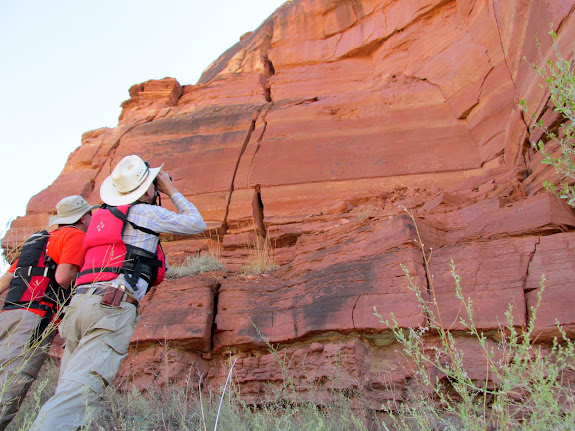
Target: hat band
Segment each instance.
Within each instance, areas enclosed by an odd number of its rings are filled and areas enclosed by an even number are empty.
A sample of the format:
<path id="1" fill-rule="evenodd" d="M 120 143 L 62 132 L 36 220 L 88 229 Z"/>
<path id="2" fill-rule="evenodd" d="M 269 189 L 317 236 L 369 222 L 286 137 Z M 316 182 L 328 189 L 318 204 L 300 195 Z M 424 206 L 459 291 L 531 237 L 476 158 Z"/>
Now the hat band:
<path id="1" fill-rule="evenodd" d="M 146 171 L 145 171 L 135 187 L 129 191 L 123 192 L 119 190 L 117 191 L 121 194 L 127 194 L 131 193 L 139 188 L 145 181 L 149 174 L 149 167 L 146 167 Z M 117 190 L 117 185 L 112 182 L 112 183 Z"/>

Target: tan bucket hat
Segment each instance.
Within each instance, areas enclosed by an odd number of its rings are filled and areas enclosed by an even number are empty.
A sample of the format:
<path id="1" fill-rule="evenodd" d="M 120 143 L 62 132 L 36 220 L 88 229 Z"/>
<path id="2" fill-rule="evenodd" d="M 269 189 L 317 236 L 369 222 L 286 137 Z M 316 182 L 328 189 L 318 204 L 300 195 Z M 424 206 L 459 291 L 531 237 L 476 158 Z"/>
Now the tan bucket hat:
<path id="1" fill-rule="evenodd" d="M 78 195 L 74 195 L 62 199 L 56 206 L 57 214 L 50 219 L 49 226 L 58 224 L 62 225 L 67 224 L 72 224 L 76 222 L 84 215 L 94 209 L 99 208 L 99 206 L 97 205 L 92 206 L 87 203 L 85 199 Z"/>
<path id="2" fill-rule="evenodd" d="M 163 164 L 157 168 L 151 168 L 138 155 L 131 155 L 123 158 L 114 169 L 109 177 L 104 180 L 100 188 L 100 197 L 107 205 L 116 206 L 130 204 L 139 199 L 148 189 L 162 168 Z"/>

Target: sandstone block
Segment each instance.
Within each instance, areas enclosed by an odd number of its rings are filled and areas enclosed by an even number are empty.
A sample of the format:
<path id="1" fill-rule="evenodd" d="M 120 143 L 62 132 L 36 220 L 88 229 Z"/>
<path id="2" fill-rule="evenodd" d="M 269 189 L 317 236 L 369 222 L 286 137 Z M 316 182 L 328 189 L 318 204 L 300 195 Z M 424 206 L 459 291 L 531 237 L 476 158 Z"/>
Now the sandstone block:
<path id="1" fill-rule="evenodd" d="M 531 307 L 536 307 L 538 300 L 538 294 L 542 293 L 541 305 L 537 311 L 535 323 L 536 332 L 540 338 L 547 339 L 561 335 L 556 327 L 556 320 L 561 324 L 571 337 L 575 334 L 575 318 L 573 311 L 575 304 L 575 298 L 573 294 L 575 287 L 575 233 L 560 233 L 553 235 L 541 237 L 536 247 L 535 254 L 530 264 L 525 288 L 527 292 L 526 296 L 529 318 L 532 317 Z M 543 275 L 545 279 L 544 283 L 545 289 L 541 292 L 540 282 Z"/>
<path id="2" fill-rule="evenodd" d="M 407 281 L 403 276 L 400 263 L 408 267 L 419 285 L 424 286 L 425 282 L 420 253 L 416 249 L 408 248 L 379 255 L 338 262 L 310 271 L 278 273 L 277 277 L 267 278 L 225 280 L 221 286 L 215 323 L 217 328 L 214 348 L 218 350 L 233 345 L 260 345 L 263 337 L 273 343 L 306 339 L 315 334 L 332 331 L 345 334 L 357 331 L 364 333 L 380 333 L 387 328 L 373 314 L 374 305 L 385 319 L 393 312 L 402 326 L 417 326 L 426 322 L 414 294 L 407 287 Z"/>
<path id="3" fill-rule="evenodd" d="M 460 286 L 465 300 L 471 299 L 473 306 L 473 320 L 477 328 L 484 331 L 493 330 L 506 326 L 505 312 L 512 306 L 513 322 L 515 326 L 524 326 L 526 322 L 526 310 L 524 288 L 528 273 L 529 265 L 539 241 L 539 237 L 523 237 L 521 238 L 508 238 L 478 243 L 473 243 L 450 246 L 434 251 L 431 258 L 430 267 L 437 305 L 432 304 L 431 308 L 438 320 L 440 314 L 444 327 L 454 330 L 463 330 L 463 325 L 458 321 L 462 318 L 469 323 L 469 318 L 460 300 L 456 298 L 456 284 L 451 274 L 450 263 L 452 259 L 455 264 L 455 272 L 461 279 Z"/>
<path id="4" fill-rule="evenodd" d="M 211 333 L 214 314 L 214 299 L 218 284 L 217 280 L 208 276 L 195 276 L 174 280 L 167 280 L 147 294 L 141 305 L 141 317 L 133 336 L 131 344 L 135 346 L 143 346 L 155 343 L 169 342 L 173 345 L 183 346 L 187 349 L 195 351 L 208 351 L 211 347 Z"/>

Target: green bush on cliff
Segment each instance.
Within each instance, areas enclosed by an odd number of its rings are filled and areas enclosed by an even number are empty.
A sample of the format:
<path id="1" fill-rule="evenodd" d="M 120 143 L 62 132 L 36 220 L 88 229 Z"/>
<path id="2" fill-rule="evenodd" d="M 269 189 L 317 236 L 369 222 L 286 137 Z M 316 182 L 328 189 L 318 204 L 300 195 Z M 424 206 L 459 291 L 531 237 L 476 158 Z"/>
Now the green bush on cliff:
<path id="1" fill-rule="evenodd" d="M 405 430 L 428 430 L 432 429 L 453 430 L 544 430 L 575 429 L 575 394 L 566 377 L 575 370 L 575 345 L 560 327 L 561 339 L 556 339 L 548 346 L 534 345 L 534 326 L 544 284 L 542 277 L 538 305 L 531 308 L 531 318 L 526 328 L 517 329 L 513 322 L 513 309 L 511 305 L 506 313 L 507 323 L 496 336 L 488 337 L 474 325 L 472 300 L 463 296 L 459 278 L 452 261 L 452 274 L 464 317 L 460 317 L 459 324 L 466 329 L 465 334 L 459 334 L 458 339 L 473 338 L 484 363 L 485 380 L 478 380 L 468 371 L 463 352 L 452 332 L 443 326 L 439 309 L 434 299 L 428 300 L 404 267 L 410 286 L 416 295 L 429 322 L 427 327 L 401 329 L 392 313 L 390 322 L 376 314 L 384 324 L 389 325 L 414 370 L 414 381 L 400 406 L 384 405 L 393 422 L 394 429 Z M 439 342 L 435 343 L 430 334 L 439 337 Z"/>
<path id="2" fill-rule="evenodd" d="M 417 243 L 422 251 L 429 284 L 425 292 L 417 285 L 406 267 L 402 268 L 427 320 L 427 327 L 402 329 L 392 313 L 390 321 L 379 315 L 374 306 L 374 312 L 381 322 L 389 327 L 400 344 L 413 373 L 413 380 L 404 393 L 402 402 L 383 406 L 391 419 L 394 430 L 568 430 L 575 429 L 575 391 L 572 386 L 575 368 L 575 346 L 557 322 L 557 331 L 560 335 L 546 345 L 536 343 L 535 324 L 546 277 L 541 278 L 537 304 L 530 307 L 528 326 L 518 328 L 513 319 L 513 304 L 509 305 L 506 315 L 506 324 L 496 333 L 485 334 L 475 326 L 472 300 L 464 295 L 461 286 L 461 278 L 456 274 L 455 265 L 451 260 L 451 273 L 455 287 L 455 294 L 460 303 L 458 324 L 464 330 L 455 335 L 451 329 L 445 327 L 436 298 L 432 275 L 429 271 L 428 259 L 416 223 Z M 473 342 L 480 359 L 466 360 L 460 342 Z M 473 374 L 470 362 L 475 362 Z M 415 224 L 414 216 L 408 212 Z"/>
<path id="3" fill-rule="evenodd" d="M 553 44 L 556 60 L 548 60 L 543 66 L 531 65 L 536 72 L 545 80 L 546 88 L 549 92 L 551 103 L 555 112 L 559 114 L 560 124 L 558 128 L 547 128 L 541 119 L 534 118 L 533 128 L 540 128 L 543 132 L 543 138 L 531 143 L 534 149 L 543 155 L 542 163 L 553 166 L 560 177 L 561 184 L 557 185 L 550 181 L 544 181 L 544 188 L 567 201 L 569 205 L 575 206 L 575 161 L 572 157 L 575 153 L 575 71 L 573 62 L 564 58 L 559 51 L 556 42 L 557 36 L 552 28 L 549 33 L 553 40 Z M 527 113 L 528 111 L 526 101 L 522 100 L 520 104 Z"/>

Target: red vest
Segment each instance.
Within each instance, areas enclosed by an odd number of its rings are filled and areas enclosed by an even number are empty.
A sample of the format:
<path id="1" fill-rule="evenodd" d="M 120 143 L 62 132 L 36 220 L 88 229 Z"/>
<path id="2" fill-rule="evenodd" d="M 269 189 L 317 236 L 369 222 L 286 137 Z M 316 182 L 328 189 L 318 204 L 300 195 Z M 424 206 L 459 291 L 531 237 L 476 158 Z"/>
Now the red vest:
<path id="1" fill-rule="evenodd" d="M 155 254 L 137 247 L 125 243 L 122 238 L 122 234 L 126 221 L 135 228 L 157 236 L 158 234 L 127 221 L 127 216 L 132 205 L 126 205 L 115 207 L 103 207 L 94 214 L 90 223 L 83 245 L 85 254 L 84 265 L 79 273 L 76 285 L 113 280 L 123 273 L 127 282 L 134 288 L 138 279 L 141 278 L 148 282 L 148 287 L 162 283 L 165 272 L 165 257 L 159 243 Z"/>

